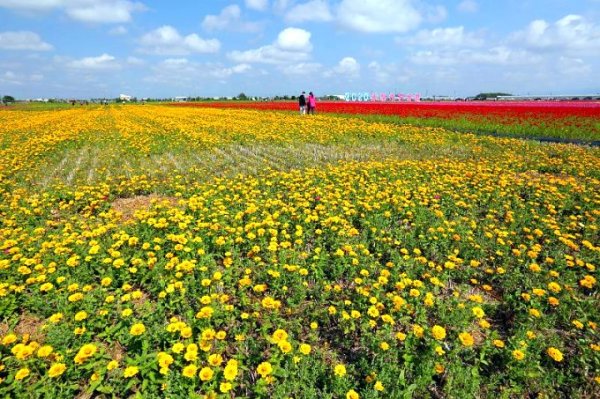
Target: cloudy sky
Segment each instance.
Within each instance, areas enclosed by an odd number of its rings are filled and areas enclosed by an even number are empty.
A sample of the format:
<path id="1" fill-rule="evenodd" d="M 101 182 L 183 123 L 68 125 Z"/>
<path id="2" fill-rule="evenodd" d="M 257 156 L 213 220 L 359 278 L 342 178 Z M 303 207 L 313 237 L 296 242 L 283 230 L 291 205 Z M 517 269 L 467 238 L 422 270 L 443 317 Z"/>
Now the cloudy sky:
<path id="1" fill-rule="evenodd" d="M 579 94 L 600 92 L 600 0 L 332 0 L 206 0 L 198 1 L 124 0 L 0 0 L 0 95 L 8 94 L 20 98 L 51 97 L 114 97 L 122 93 L 143 97 L 236 95 L 242 92 L 252 95 L 294 94 L 301 90 L 311 90 L 319 94 L 372 91 L 435 95 L 465 96 L 487 91 L 503 91 L 515 94 Z"/>

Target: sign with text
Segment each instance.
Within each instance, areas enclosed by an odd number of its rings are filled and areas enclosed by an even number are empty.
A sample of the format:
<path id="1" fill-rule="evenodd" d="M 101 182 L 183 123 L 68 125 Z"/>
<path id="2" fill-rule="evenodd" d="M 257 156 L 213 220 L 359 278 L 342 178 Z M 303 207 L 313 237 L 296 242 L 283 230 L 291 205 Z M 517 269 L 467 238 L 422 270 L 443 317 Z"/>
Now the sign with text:
<path id="1" fill-rule="evenodd" d="M 361 102 L 365 102 L 369 101 L 378 102 L 420 102 L 420 94 L 385 93 L 365 92 L 346 92 L 344 95 L 344 101 Z"/>

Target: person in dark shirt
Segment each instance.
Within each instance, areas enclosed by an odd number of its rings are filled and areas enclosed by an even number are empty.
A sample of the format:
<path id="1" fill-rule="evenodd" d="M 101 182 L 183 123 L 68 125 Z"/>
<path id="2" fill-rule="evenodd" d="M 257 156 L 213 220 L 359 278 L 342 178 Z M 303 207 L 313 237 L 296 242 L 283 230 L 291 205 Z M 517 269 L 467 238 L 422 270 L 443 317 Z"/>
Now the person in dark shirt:
<path id="1" fill-rule="evenodd" d="M 300 114 L 302 115 L 306 114 L 306 107 L 307 105 L 306 100 L 305 93 L 303 90 L 302 93 L 299 97 L 299 104 Z"/>

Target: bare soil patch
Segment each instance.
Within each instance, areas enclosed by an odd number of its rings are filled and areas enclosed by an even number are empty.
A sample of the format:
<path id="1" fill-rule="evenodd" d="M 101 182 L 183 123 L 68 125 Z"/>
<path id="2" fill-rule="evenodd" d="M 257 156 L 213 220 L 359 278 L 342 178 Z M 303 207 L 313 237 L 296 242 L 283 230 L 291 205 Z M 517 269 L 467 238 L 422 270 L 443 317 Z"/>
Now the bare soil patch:
<path id="1" fill-rule="evenodd" d="M 121 215 L 121 221 L 126 222 L 134 219 L 135 211 L 149 211 L 154 204 L 165 204 L 171 207 L 179 207 L 178 199 L 174 197 L 164 196 L 156 194 L 151 194 L 149 195 L 141 195 L 133 197 L 124 198 L 120 198 L 116 200 L 111 204 L 111 208 Z"/>
<path id="2" fill-rule="evenodd" d="M 24 335 L 29 335 L 30 339 L 37 342 L 41 342 L 44 340 L 45 336 L 42 329 L 45 321 L 44 320 L 33 315 L 27 314 L 23 314 L 20 318 L 18 323 L 15 328 L 15 333 L 21 336 Z"/>

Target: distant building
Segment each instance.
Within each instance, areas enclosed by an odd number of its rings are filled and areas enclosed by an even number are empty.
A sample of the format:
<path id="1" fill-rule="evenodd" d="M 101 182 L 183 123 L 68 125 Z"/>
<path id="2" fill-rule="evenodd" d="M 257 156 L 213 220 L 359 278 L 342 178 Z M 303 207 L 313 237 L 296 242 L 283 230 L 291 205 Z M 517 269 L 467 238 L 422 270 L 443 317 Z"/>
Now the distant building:
<path id="1" fill-rule="evenodd" d="M 122 101 L 130 101 L 132 100 L 132 96 L 123 94 L 120 94 L 119 99 Z"/>
<path id="2" fill-rule="evenodd" d="M 188 97 L 186 96 L 178 96 L 173 98 L 173 101 L 179 102 L 183 102 L 188 101 Z"/>

